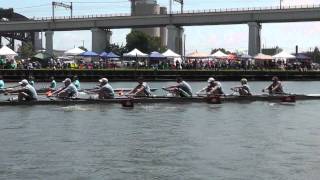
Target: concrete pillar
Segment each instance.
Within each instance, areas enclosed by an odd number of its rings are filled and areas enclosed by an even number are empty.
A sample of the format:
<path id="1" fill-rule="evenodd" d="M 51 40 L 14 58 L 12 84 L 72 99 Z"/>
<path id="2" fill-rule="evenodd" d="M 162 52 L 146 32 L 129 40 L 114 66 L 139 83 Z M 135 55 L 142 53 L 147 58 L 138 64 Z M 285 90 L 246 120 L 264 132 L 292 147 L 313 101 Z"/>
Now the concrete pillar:
<path id="1" fill-rule="evenodd" d="M 250 22 L 248 23 L 249 29 L 249 40 L 248 51 L 249 55 L 253 56 L 261 52 L 261 37 L 260 39 L 261 33 L 261 24 L 256 22 Z"/>
<path id="2" fill-rule="evenodd" d="M 168 48 L 179 54 L 182 54 L 184 50 L 183 49 L 183 44 L 184 30 L 183 28 L 172 25 L 168 25 L 170 26 L 167 26 L 168 31 L 167 48 Z"/>
<path id="3" fill-rule="evenodd" d="M 37 51 L 42 50 L 43 46 L 42 48 L 42 39 L 40 35 L 40 32 L 34 32 L 33 35 L 33 39 L 31 40 L 33 40 L 32 44 L 33 42 L 33 47 L 35 51 Z"/>
<path id="4" fill-rule="evenodd" d="M 47 31 L 45 32 L 46 42 L 46 52 L 51 55 L 53 55 L 53 38 L 54 32 L 52 31 Z"/>
<path id="5" fill-rule="evenodd" d="M 106 50 L 105 49 L 108 43 L 109 45 L 111 41 L 112 32 L 109 30 L 106 31 L 106 30 L 98 28 L 93 28 L 91 29 L 92 35 L 92 51 L 96 52 L 97 53 L 101 53 Z"/>
<path id="6" fill-rule="evenodd" d="M 167 45 L 167 27 L 160 27 L 160 37 L 161 45 L 164 47 L 168 46 Z M 160 7 L 160 14 L 167 14 L 167 8 L 165 7 Z"/>

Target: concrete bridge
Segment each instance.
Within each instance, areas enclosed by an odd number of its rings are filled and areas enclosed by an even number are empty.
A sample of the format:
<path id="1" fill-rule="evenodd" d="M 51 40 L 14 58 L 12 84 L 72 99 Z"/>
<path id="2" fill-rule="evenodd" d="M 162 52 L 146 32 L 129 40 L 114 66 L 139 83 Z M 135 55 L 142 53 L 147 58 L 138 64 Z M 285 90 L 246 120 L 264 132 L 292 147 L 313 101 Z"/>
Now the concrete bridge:
<path id="1" fill-rule="evenodd" d="M 258 8 L 243 8 L 196 11 L 187 11 L 181 14 L 177 13 L 173 13 L 164 15 L 134 16 L 130 16 L 130 14 L 126 14 L 111 16 L 110 15 L 96 16 L 62 17 L 54 19 L 48 18 L 41 18 L 11 22 L 0 22 L 0 32 L 35 32 L 46 31 L 46 47 L 49 52 L 52 52 L 52 42 L 54 31 L 92 30 L 92 47 L 93 51 L 101 52 L 105 48 L 105 44 L 110 40 L 111 32 L 104 29 L 134 28 L 135 27 L 167 27 L 168 31 L 168 36 L 167 47 L 179 53 L 182 53 L 182 48 L 183 26 L 219 25 L 226 24 L 248 24 L 249 28 L 249 39 L 248 47 L 250 56 L 259 53 L 261 48 L 260 41 L 260 32 L 262 27 L 262 23 L 302 22 L 313 21 L 320 21 L 320 6 L 294 6 L 292 7 L 280 7 Z"/>

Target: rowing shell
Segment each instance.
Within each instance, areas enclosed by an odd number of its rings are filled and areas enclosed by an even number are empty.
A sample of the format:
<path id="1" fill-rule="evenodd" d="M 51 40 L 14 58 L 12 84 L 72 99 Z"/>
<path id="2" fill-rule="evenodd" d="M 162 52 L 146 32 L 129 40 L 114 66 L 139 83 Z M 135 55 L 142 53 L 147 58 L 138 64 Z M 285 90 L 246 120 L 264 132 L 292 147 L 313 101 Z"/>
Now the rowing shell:
<path id="1" fill-rule="evenodd" d="M 119 97 L 112 99 L 99 100 L 97 99 L 79 99 L 79 98 L 63 100 L 57 99 L 53 99 L 33 101 L 26 102 L 12 101 L 0 101 L 0 106 L 31 105 L 64 105 L 87 104 L 114 104 L 118 103 L 122 104 L 128 101 L 132 103 L 147 103 L 145 104 L 152 103 L 210 103 L 217 104 L 227 102 L 246 102 L 261 101 L 284 102 L 294 102 L 297 100 L 320 100 L 320 94 L 312 94 L 308 95 L 299 95 L 273 96 L 265 95 L 243 96 L 233 96 L 233 95 L 217 97 L 193 97 L 189 98 L 173 97 L 160 96 L 156 97 L 145 97 L 135 98 Z"/>

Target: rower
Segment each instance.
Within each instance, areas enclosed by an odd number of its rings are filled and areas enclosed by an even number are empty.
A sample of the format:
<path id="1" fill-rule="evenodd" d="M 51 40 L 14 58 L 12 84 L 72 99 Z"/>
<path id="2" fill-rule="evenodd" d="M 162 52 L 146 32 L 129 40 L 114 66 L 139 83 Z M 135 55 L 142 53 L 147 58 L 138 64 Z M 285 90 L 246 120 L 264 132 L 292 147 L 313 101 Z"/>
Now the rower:
<path id="1" fill-rule="evenodd" d="M 49 88 L 49 90 L 55 90 L 56 88 L 57 83 L 56 82 L 54 77 L 53 76 L 50 78 L 51 82 Z"/>
<path id="2" fill-rule="evenodd" d="M 207 96 L 219 96 L 224 95 L 224 93 L 222 89 L 222 86 L 220 82 L 215 80 L 213 77 L 210 77 L 207 82 L 209 83 L 208 86 L 199 91 L 197 94 L 199 94 L 204 91 L 205 91 Z"/>
<path id="3" fill-rule="evenodd" d="M 233 90 L 231 91 L 238 92 L 240 96 L 250 96 L 252 95 L 250 89 L 249 84 L 248 86 L 248 82 L 246 78 L 243 78 L 239 81 L 241 82 L 241 86 L 237 86 L 230 89 Z"/>
<path id="4" fill-rule="evenodd" d="M 29 84 L 34 87 L 35 83 L 34 81 L 34 77 L 33 76 L 29 76 L 28 81 Z"/>
<path id="5" fill-rule="evenodd" d="M 262 92 L 266 92 L 264 91 L 268 90 L 268 92 L 270 95 L 279 94 L 284 94 L 284 93 L 281 81 L 279 79 L 277 76 L 274 76 L 272 79 L 272 84 L 262 90 Z"/>
<path id="6" fill-rule="evenodd" d="M 5 88 L 5 84 L 3 78 L 4 77 L 0 75 L 0 90 L 3 90 Z"/>
<path id="7" fill-rule="evenodd" d="M 18 93 L 18 101 L 36 101 L 38 97 L 35 88 L 30 84 L 29 84 L 28 80 L 24 79 L 19 83 L 21 87 L 22 88 L 15 90 L 8 90 L 5 92 L 12 93 Z"/>
<path id="8" fill-rule="evenodd" d="M 77 76 L 73 76 L 73 83 L 77 89 L 78 90 L 80 90 L 80 84 L 79 80 Z"/>
<path id="9" fill-rule="evenodd" d="M 65 98 L 74 98 L 78 96 L 78 91 L 74 84 L 72 83 L 70 78 L 66 78 L 63 82 L 65 86 L 65 87 L 62 88 L 52 93 L 52 95 L 57 95 L 58 97 Z"/>
<path id="10" fill-rule="evenodd" d="M 127 97 L 128 96 L 132 95 L 135 96 L 141 97 L 148 96 L 146 97 L 151 96 L 151 93 L 149 85 L 145 82 L 144 81 L 143 77 L 139 77 L 137 80 L 138 84 L 134 89 L 127 93 Z"/>
<path id="11" fill-rule="evenodd" d="M 192 89 L 190 85 L 180 77 L 179 76 L 176 80 L 176 82 L 179 84 L 172 86 L 170 86 L 163 88 L 164 90 L 171 91 L 175 94 L 180 97 L 192 97 Z"/>
<path id="12" fill-rule="evenodd" d="M 91 90 L 90 92 L 96 93 L 98 94 L 98 98 L 101 99 L 110 99 L 114 98 L 115 94 L 113 89 L 111 85 L 108 83 L 108 79 L 107 78 L 103 78 L 99 80 L 100 84 L 98 89 Z"/>

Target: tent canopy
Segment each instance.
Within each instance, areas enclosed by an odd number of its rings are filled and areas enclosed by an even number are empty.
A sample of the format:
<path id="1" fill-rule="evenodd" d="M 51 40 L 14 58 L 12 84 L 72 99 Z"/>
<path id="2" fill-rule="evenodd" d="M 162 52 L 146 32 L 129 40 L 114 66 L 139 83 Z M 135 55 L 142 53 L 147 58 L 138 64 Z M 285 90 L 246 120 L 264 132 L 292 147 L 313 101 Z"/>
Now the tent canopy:
<path id="1" fill-rule="evenodd" d="M 248 60 L 252 59 L 252 56 L 251 56 L 247 54 L 244 54 L 239 57 L 243 60 Z"/>
<path id="2" fill-rule="evenodd" d="M 49 54 L 45 52 L 40 52 L 38 53 L 37 54 L 33 56 L 33 58 L 42 60 L 46 60 L 54 57 Z"/>
<path id="3" fill-rule="evenodd" d="M 311 58 L 301 53 L 299 53 L 296 55 L 296 59 L 301 60 L 311 60 Z"/>
<path id="4" fill-rule="evenodd" d="M 219 50 L 220 51 L 215 52 L 215 53 L 210 55 L 211 57 L 218 58 L 228 58 L 228 55 L 224 53 Z"/>
<path id="5" fill-rule="evenodd" d="M 209 56 L 209 54 L 201 52 L 196 51 L 194 52 L 193 52 L 187 55 L 186 57 L 189 58 L 208 58 Z"/>
<path id="6" fill-rule="evenodd" d="M 111 58 L 109 59 L 114 58 L 116 58 L 114 59 L 119 58 L 121 57 L 112 52 L 106 53 L 108 52 L 104 52 L 99 55 L 99 56 L 103 58 L 108 58 L 106 59 Z"/>
<path id="7" fill-rule="evenodd" d="M 152 59 L 162 59 L 167 58 L 165 56 L 160 53 L 156 51 L 152 51 L 154 52 L 151 52 L 149 56 L 151 60 Z"/>
<path id="8" fill-rule="evenodd" d="M 163 53 L 161 54 L 164 56 L 170 58 L 179 58 L 182 56 L 178 54 L 169 49 Z"/>
<path id="9" fill-rule="evenodd" d="M 136 49 L 134 49 L 131 51 L 122 55 L 125 57 L 148 57 L 148 55 L 135 48 Z"/>
<path id="10" fill-rule="evenodd" d="M 95 57 L 100 56 L 98 54 L 92 51 L 88 51 L 81 53 L 80 56 L 89 57 Z"/>
<path id="11" fill-rule="evenodd" d="M 288 53 L 284 51 L 281 52 L 273 56 L 274 59 L 295 59 L 296 57 L 295 56 Z"/>
<path id="12" fill-rule="evenodd" d="M 264 53 L 261 53 L 257 54 L 255 57 L 254 55 L 254 59 L 259 60 L 271 60 L 274 58 L 272 56 L 263 54 Z"/>
<path id="13" fill-rule="evenodd" d="M 75 56 L 80 55 L 80 54 L 85 52 L 85 51 L 79 48 L 74 48 L 69 50 L 68 50 L 64 52 L 65 55 L 70 56 Z"/>
<path id="14" fill-rule="evenodd" d="M 0 55 L 6 56 L 9 55 L 14 55 L 14 56 L 18 55 L 18 54 L 6 46 L 4 45 L 0 50 Z"/>

